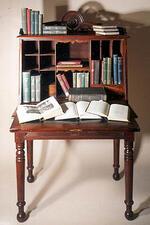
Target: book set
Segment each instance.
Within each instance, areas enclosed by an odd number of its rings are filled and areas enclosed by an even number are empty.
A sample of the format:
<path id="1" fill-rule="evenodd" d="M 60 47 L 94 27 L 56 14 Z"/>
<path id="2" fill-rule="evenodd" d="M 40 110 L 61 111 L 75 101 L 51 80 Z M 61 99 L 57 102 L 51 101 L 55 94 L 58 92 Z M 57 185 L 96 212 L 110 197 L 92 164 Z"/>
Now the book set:
<path id="1" fill-rule="evenodd" d="M 115 121 L 129 122 L 129 108 L 127 105 L 115 104 L 110 104 L 102 100 L 98 101 L 94 100 L 90 102 L 86 101 L 78 101 L 77 103 L 71 102 L 66 102 L 60 105 L 56 99 L 54 99 L 56 98 L 52 96 L 42 101 L 36 105 L 19 105 L 16 112 L 18 117 L 19 123 L 23 123 L 38 120 L 44 120 L 51 119 L 58 120 L 79 119 L 96 119 L 101 120 L 104 118 L 108 120 Z"/>
<path id="2" fill-rule="evenodd" d="M 22 96 L 23 100 L 22 98 L 23 103 L 38 102 L 42 101 L 41 100 L 41 75 L 39 74 L 31 74 L 31 72 L 22 72 Z"/>
<path id="3" fill-rule="evenodd" d="M 119 35 L 120 34 L 119 29 L 117 26 L 112 26 L 114 25 L 108 26 L 110 25 L 103 25 L 105 26 L 101 25 L 93 25 L 93 30 L 94 30 L 96 35 Z"/>
<path id="4" fill-rule="evenodd" d="M 108 85 L 115 84 L 113 85 L 118 85 L 122 83 L 123 69 L 123 59 L 122 57 L 117 55 L 118 54 L 113 54 L 113 57 L 103 57 L 102 60 L 92 60 L 91 65 L 92 66 L 91 73 L 92 84 L 98 84 L 102 83 Z"/>
<path id="5" fill-rule="evenodd" d="M 52 22 L 47 22 L 43 24 L 43 34 L 49 35 L 52 34 L 67 34 L 67 28 L 66 24 L 63 23 L 58 21 L 54 21 Z"/>
<path id="6" fill-rule="evenodd" d="M 21 25 L 22 23 L 21 27 L 23 31 L 23 34 L 31 35 L 35 35 L 42 34 L 43 30 L 42 25 L 43 27 L 43 14 L 40 13 L 40 11 L 27 8 L 22 8 L 21 15 Z"/>

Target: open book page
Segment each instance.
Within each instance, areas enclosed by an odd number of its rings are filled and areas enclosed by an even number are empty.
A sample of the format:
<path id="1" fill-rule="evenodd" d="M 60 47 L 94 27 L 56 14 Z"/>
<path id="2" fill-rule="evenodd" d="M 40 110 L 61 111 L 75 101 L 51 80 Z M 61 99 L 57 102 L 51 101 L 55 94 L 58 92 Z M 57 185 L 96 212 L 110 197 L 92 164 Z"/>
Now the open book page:
<path id="1" fill-rule="evenodd" d="M 19 105 L 17 108 L 17 114 L 19 122 L 19 123 L 23 123 L 27 122 L 41 119 L 42 117 L 41 113 L 39 111 L 35 105 Z"/>
<path id="2" fill-rule="evenodd" d="M 80 120 L 81 119 L 100 119 L 101 117 L 97 115 L 86 112 L 87 108 L 88 107 L 90 103 L 86 101 L 80 101 L 76 103 L 76 105 Z"/>
<path id="3" fill-rule="evenodd" d="M 37 107 L 40 112 L 41 113 L 44 120 L 52 118 L 59 115 L 63 114 L 62 108 L 61 107 L 55 98 L 55 97 L 52 96 L 48 98 L 41 102 L 37 104 Z"/>
<path id="4" fill-rule="evenodd" d="M 46 120 L 62 114 L 63 112 L 61 107 L 55 98 L 53 96 L 44 100 L 36 105 L 19 105 L 17 108 L 17 114 L 19 121 L 19 123 L 23 123 L 36 120 L 42 119 Z"/>
<path id="5" fill-rule="evenodd" d="M 129 107 L 125 105 L 115 104 L 113 104 L 110 106 L 110 110 L 108 116 L 108 120 L 122 121 L 126 122 L 130 121 L 128 120 L 129 112 Z"/>
<path id="6" fill-rule="evenodd" d="M 60 120 L 71 119 L 78 118 L 79 116 L 76 105 L 74 102 L 67 102 L 61 105 L 61 106 L 64 112 L 62 115 L 58 116 L 55 117 L 55 120 Z"/>
<path id="7" fill-rule="evenodd" d="M 93 101 L 95 100 L 91 101 L 87 109 L 87 112 L 93 114 L 98 115 L 103 117 L 107 117 L 109 112 L 110 105 L 106 102 L 102 100 L 98 101 Z"/>

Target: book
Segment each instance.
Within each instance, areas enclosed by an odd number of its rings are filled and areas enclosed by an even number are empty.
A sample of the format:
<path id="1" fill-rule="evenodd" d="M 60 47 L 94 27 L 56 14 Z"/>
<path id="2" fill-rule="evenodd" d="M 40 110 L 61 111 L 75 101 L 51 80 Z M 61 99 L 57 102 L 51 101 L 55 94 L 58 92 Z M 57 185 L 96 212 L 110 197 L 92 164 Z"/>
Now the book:
<path id="1" fill-rule="evenodd" d="M 35 78 L 35 91 L 36 89 L 35 94 L 36 98 L 36 102 L 40 102 L 41 100 L 41 75 L 39 74 L 40 75 L 36 75 Z"/>
<path id="2" fill-rule="evenodd" d="M 87 112 L 90 113 L 101 116 L 102 117 L 107 118 L 109 120 L 120 121 L 125 122 L 129 122 L 129 107 L 127 105 L 117 104 L 110 104 L 102 100 L 98 101 L 92 101 L 89 105 L 87 109 Z"/>
<path id="3" fill-rule="evenodd" d="M 113 56 L 113 80 L 115 85 L 119 84 L 118 83 L 118 56 L 119 55 L 115 54 Z"/>
<path id="4" fill-rule="evenodd" d="M 99 29 L 97 28 L 102 29 L 116 29 L 118 27 L 115 25 L 93 25 L 93 28 Z"/>
<path id="5" fill-rule="evenodd" d="M 31 76 L 31 102 L 36 102 L 36 76 L 32 75 Z"/>
<path id="6" fill-rule="evenodd" d="M 68 89 L 61 75 L 62 74 L 57 74 L 56 76 L 59 83 L 66 97 L 70 96 L 69 95 Z"/>
<path id="7" fill-rule="evenodd" d="M 107 100 L 107 96 L 106 92 L 104 88 L 96 88 L 92 87 L 94 88 L 71 88 L 69 89 L 69 93 L 68 100 L 70 101 L 77 102 L 82 100 L 83 101 L 101 100 L 107 101 L 105 100 Z"/>
<path id="8" fill-rule="evenodd" d="M 24 103 L 29 103 L 31 99 L 31 77 L 30 72 L 22 72 L 22 86 L 23 100 L 22 98 L 23 102 Z"/>
<path id="9" fill-rule="evenodd" d="M 53 118 L 56 116 L 63 114 L 63 113 L 62 109 L 60 105 L 55 98 L 55 97 L 52 96 L 48 98 L 35 105 L 26 105 L 28 104 L 20 105 L 18 106 L 16 112 L 18 117 L 19 123 L 23 123 L 38 120 L 45 120 Z"/>
<path id="10" fill-rule="evenodd" d="M 91 63 L 91 76 L 92 84 L 99 84 L 100 80 L 100 60 L 92 60 Z"/>
<path id="11" fill-rule="evenodd" d="M 118 84 L 121 84 L 122 75 L 123 71 L 123 58 L 122 57 L 118 57 Z"/>
<path id="12" fill-rule="evenodd" d="M 109 57 L 107 57 L 107 82 L 106 82 L 109 86 L 111 84 L 111 80 L 112 66 L 112 59 Z"/>
<path id="13" fill-rule="evenodd" d="M 60 61 L 56 64 L 59 65 L 80 65 L 81 64 L 81 60 L 74 60 L 68 61 L 70 60 L 66 61 Z"/>
<path id="14" fill-rule="evenodd" d="M 21 11 L 21 24 L 22 22 L 21 26 L 23 30 L 23 34 L 27 34 L 27 8 L 22 8 Z"/>
<path id="15" fill-rule="evenodd" d="M 76 119 L 101 119 L 101 117 L 97 115 L 91 114 L 87 112 L 86 111 L 87 108 L 90 103 L 87 101 L 80 101 L 76 103 L 72 102 L 67 102 L 61 105 L 61 106 L 63 110 L 63 114 L 55 117 L 55 120 L 59 120 Z"/>
<path id="16" fill-rule="evenodd" d="M 111 31 L 113 32 L 109 31 L 95 31 L 96 34 L 101 35 L 119 35 L 119 31 Z"/>

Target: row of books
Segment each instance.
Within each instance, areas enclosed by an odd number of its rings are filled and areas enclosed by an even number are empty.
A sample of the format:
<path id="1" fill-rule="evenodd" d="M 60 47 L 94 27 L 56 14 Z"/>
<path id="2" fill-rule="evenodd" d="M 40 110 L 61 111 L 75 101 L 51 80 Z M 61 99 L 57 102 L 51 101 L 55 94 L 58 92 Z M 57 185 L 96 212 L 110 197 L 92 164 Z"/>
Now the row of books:
<path id="1" fill-rule="evenodd" d="M 103 59 L 101 60 L 92 60 L 91 67 L 91 83 L 94 84 L 98 84 L 102 83 L 108 85 L 115 84 L 113 85 L 118 85 L 122 83 L 123 71 L 123 59 L 122 57 L 117 55 L 118 54 L 114 54 L 112 58 L 110 57 L 103 57 Z"/>
<path id="2" fill-rule="evenodd" d="M 93 30 L 94 30 L 96 35 L 119 35 L 120 34 L 119 29 L 117 26 L 111 25 L 113 26 L 109 26 L 105 25 L 107 26 L 99 25 L 93 25 Z"/>
<path id="3" fill-rule="evenodd" d="M 67 26 L 65 25 L 43 25 L 43 34 L 67 34 Z"/>
<path id="4" fill-rule="evenodd" d="M 21 27 L 23 31 L 23 34 L 31 35 L 35 35 L 42 34 L 43 32 L 43 14 L 40 13 L 40 11 L 35 10 L 27 8 L 22 8 L 21 15 Z"/>
<path id="5" fill-rule="evenodd" d="M 81 88 L 79 87 L 85 88 L 89 87 L 89 75 L 90 77 L 89 72 L 73 72 L 72 76 L 73 80 L 72 78 L 73 82 L 73 88 Z"/>
<path id="6" fill-rule="evenodd" d="M 31 72 L 22 72 L 22 91 L 23 97 L 22 102 L 25 103 L 36 102 L 40 102 L 41 100 L 41 75 L 39 74 L 31 74 Z"/>

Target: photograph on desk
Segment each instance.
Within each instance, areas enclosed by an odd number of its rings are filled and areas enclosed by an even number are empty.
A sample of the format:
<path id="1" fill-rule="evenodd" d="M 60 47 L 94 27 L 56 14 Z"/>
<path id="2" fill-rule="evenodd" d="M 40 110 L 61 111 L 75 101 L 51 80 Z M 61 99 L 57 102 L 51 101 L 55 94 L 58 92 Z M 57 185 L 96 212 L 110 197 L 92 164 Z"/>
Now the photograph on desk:
<path id="1" fill-rule="evenodd" d="M 32 121 L 37 120 L 46 120 L 62 114 L 63 113 L 62 109 L 60 105 L 55 98 L 55 97 L 52 96 L 42 101 L 36 105 L 19 105 L 17 108 L 17 114 L 19 122 L 19 123 L 23 123 Z"/>

